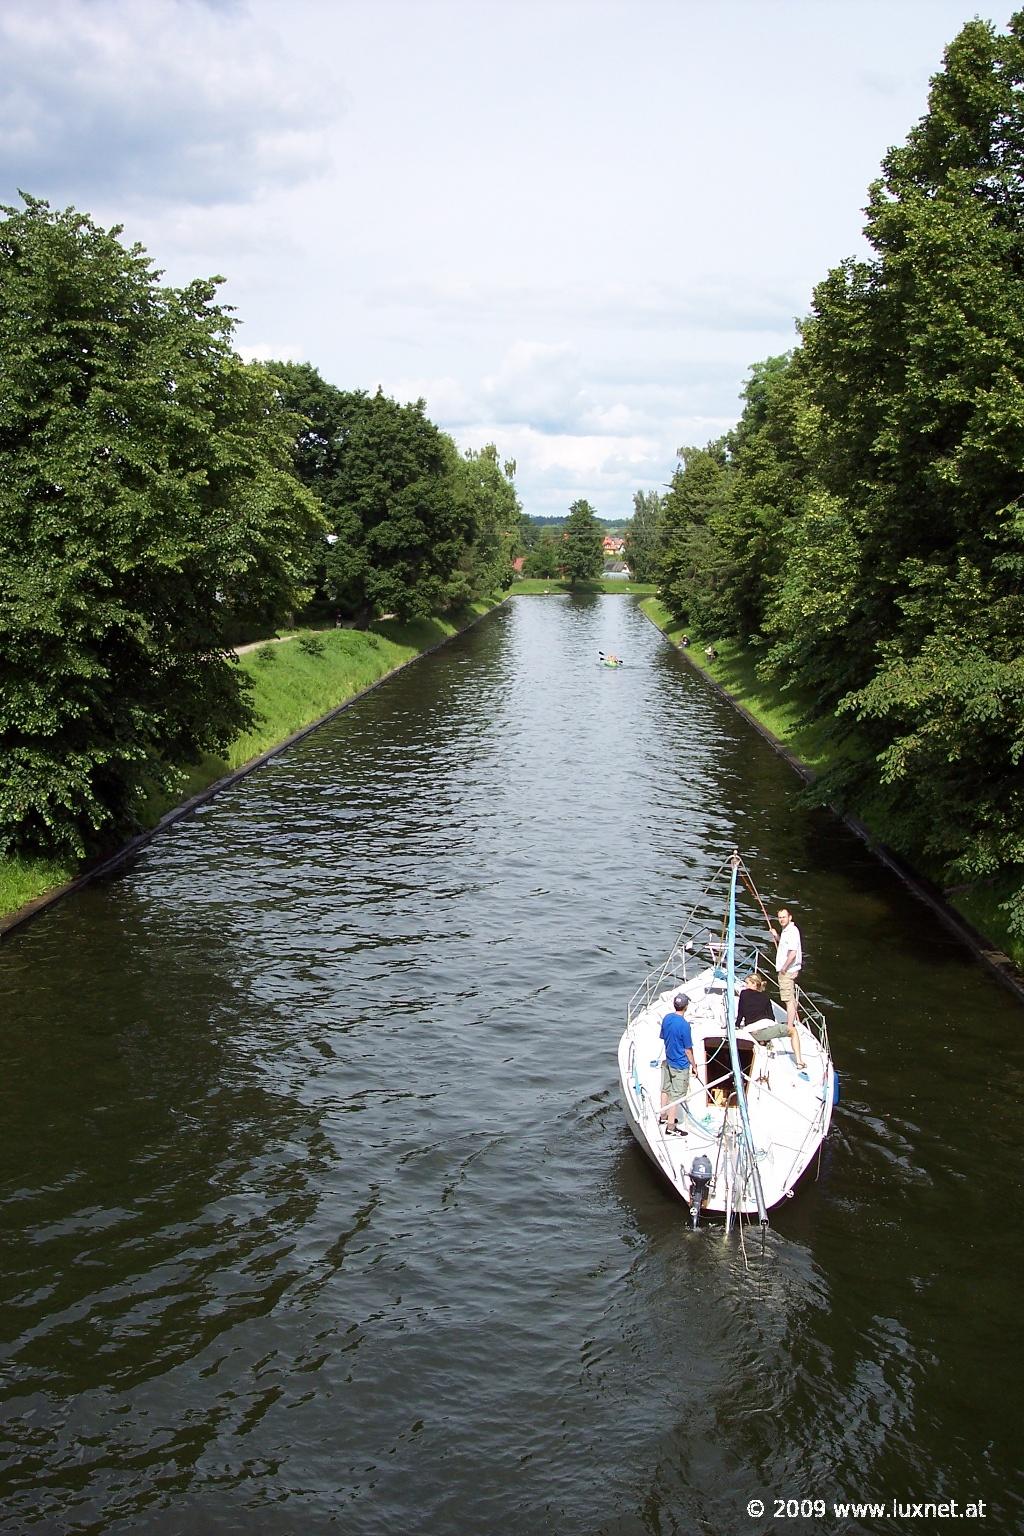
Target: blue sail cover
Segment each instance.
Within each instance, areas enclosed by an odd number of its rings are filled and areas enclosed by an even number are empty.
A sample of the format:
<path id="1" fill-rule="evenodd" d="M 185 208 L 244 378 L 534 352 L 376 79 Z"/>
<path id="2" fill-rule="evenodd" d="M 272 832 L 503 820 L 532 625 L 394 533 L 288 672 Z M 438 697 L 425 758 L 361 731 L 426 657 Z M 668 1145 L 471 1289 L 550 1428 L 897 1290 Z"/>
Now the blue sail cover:
<path id="1" fill-rule="evenodd" d="M 750 1166 L 754 1192 L 760 1221 L 767 1225 L 768 1219 L 755 1154 L 736 1036 L 735 951 L 736 925 L 736 889 L 740 860 L 738 854 L 733 855 L 729 899 L 726 953 L 726 1016 L 731 1065 L 745 1144 Z"/>

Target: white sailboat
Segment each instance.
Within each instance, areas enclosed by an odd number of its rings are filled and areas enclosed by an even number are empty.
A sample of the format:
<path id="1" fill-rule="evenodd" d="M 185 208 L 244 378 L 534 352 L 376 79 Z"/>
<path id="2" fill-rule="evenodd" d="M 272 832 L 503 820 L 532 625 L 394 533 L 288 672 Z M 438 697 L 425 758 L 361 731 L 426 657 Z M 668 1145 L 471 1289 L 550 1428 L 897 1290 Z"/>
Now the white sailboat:
<path id="1" fill-rule="evenodd" d="M 695 1227 L 702 1212 L 724 1217 L 727 1231 L 735 1219 L 754 1216 L 767 1225 L 769 1210 L 787 1197 L 814 1160 L 828 1129 L 838 1088 L 824 1015 L 798 988 L 798 1039 L 804 1071 L 799 1070 L 786 1029 L 786 1009 L 772 999 L 772 1018 L 749 1027 L 736 1027 L 739 980 L 756 971 L 774 986 L 774 967 L 737 928 L 737 887 L 741 878 L 768 919 L 738 852 L 733 854 L 708 888 L 707 897 L 719 885 L 726 911 L 695 908 L 663 967 L 647 978 L 630 1000 L 618 1054 L 621 1093 L 627 1121 L 642 1149 L 687 1204 Z M 686 1098 L 676 1106 L 680 1134 L 669 1135 L 661 1117 L 662 1022 L 680 991 L 687 996 L 686 1014 L 692 1029 L 694 1065 Z"/>

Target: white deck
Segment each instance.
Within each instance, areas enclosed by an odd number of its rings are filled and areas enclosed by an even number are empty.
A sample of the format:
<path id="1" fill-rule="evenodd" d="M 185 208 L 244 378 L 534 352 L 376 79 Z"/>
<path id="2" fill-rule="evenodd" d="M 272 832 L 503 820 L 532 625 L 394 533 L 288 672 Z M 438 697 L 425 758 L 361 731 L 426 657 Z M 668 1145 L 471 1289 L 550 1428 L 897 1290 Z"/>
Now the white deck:
<path id="1" fill-rule="evenodd" d="M 689 1134 L 668 1137 L 659 1121 L 664 1047 L 660 1037 L 661 1019 L 671 1010 L 678 983 L 659 994 L 630 1021 L 619 1044 L 619 1068 L 622 1097 L 629 1125 L 644 1151 L 687 1202 L 690 1198 L 689 1169 L 702 1152 L 710 1161 L 713 1177 L 704 1211 L 757 1213 L 750 1172 L 745 1169 L 738 1107 L 716 1104 L 705 1086 L 709 1081 L 708 1054 L 721 1044 L 712 1078 L 727 1098 L 735 1097 L 729 1063 L 725 1011 L 725 983 L 710 967 L 684 982 L 683 989 L 691 999 L 686 1014 L 692 1028 L 696 1074 L 691 1074 L 689 1097 L 678 1113 L 678 1122 Z M 806 1078 L 799 1075 L 787 1035 L 767 1043 L 755 1042 L 747 1028 L 736 1031 L 740 1048 L 752 1049 L 751 1067 L 745 1078 L 749 1119 L 765 1203 L 770 1208 L 784 1198 L 814 1159 L 830 1123 L 833 1100 L 833 1069 L 824 1038 L 802 1023 L 798 1025 Z M 776 1021 L 785 1023 L 785 1012 L 774 1002 Z"/>

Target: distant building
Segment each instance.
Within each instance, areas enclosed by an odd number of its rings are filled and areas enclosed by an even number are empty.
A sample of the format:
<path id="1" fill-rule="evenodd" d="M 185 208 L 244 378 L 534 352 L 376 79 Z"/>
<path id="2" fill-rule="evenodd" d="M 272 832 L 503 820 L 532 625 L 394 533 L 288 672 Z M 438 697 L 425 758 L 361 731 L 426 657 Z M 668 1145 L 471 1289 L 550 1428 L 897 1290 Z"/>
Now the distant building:
<path id="1" fill-rule="evenodd" d="M 622 537 L 608 535 L 603 538 L 602 543 L 604 551 L 606 555 L 620 555 L 623 551 L 626 543 Z"/>
<path id="2" fill-rule="evenodd" d="M 521 556 L 512 560 L 512 567 L 513 573 L 517 576 L 522 576 L 525 561 L 525 557 Z"/>

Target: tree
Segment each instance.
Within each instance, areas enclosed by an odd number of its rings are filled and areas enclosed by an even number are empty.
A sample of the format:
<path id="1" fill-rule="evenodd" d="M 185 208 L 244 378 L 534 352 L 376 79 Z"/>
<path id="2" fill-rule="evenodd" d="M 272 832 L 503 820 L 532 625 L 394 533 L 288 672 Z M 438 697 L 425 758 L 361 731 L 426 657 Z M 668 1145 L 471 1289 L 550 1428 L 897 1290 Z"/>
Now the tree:
<path id="1" fill-rule="evenodd" d="M 662 530 L 661 526 L 664 498 L 656 491 L 636 491 L 633 498 L 634 515 L 626 524 L 624 544 L 625 559 L 633 578 L 640 583 L 657 581 L 660 568 Z"/>
<path id="2" fill-rule="evenodd" d="M 888 842 L 959 881 L 999 873 L 1019 883 L 1024 851 L 1024 330 L 1024 14 L 1018 12 L 1004 35 L 980 20 L 968 23 L 951 45 L 931 87 L 928 112 L 901 146 L 890 151 L 870 195 L 866 233 L 874 252 L 868 260 L 843 262 L 819 284 L 795 354 L 756 365 L 746 386 L 743 416 L 733 433 L 703 449 L 686 449 L 665 504 L 661 592 L 672 614 L 697 626 L 771 642 L 759 669 L 810 700 L 832 734 L 839 764 L 816 782 L 815 797 L 869 812 Z M 1007 902 L 1011 929 L 1024 936 L 1024 888 Z"/>
<path id="3" fill-rule="evenodd" d="M 694 625 L 698 630 L 721 633 L 729 628 L 729 609 L 722 593 L 730 566 L 730 551 L 721 538 L 721 526 L 730 491 L 725 439 L 721 439 L 703 449 L 689 448 L 680 449 L 681 466 L 675 471 L 664 505 L 660 597 L 671 614 L 677 619 Z"/>
<path id="4" fill-rule="evenodd" d="M 848 799 L 871 793 L 888 818 L 887 838 L 907 851 L 928 853 L 954 877 L 972 877 L 1024 864 L 1024 792 L 1021 785 L 1024 604 L 1024 521 L 1021 473 L 1024 454 L 1024 13 L 1015 14 L 1005 36 L 983 21 L 969 22 L 946 51 L 943 70 L 933 79 L 927 113 L 901 146 L 890 151 L 870 195 L 866 234 L 875 254 L 867 262 L 846 262 L 817 287 L 799 362 L 817 418 L 813 469 L 824 496 L 810 497 L 782 579 L 774 657 L 794 680 L 816 689 L 823 705 L 857 722 L 868 751 L 820 786 L 825 795 L 840 785 Z M 1012 927 L 1024 934 L 1024 889 L 1009 903 Z"/>
<path id="5" fill-rule="evenodd" d="M 469 450 L 461 457 L 449 438 L 453 496 L 464 511 L 468 539 L 449 585 L 448 598 L 449 603 L 479 599 L 510 586 L 512 578 L 512 549 L 519 530 L 520 506 L 511 478 L 515 466 L 513 460 L 500 465 L 496 445 L 488 444 L 480 451 Z"/>
<path id="6" fill-rule="evenodd" d="M 562 549 L 562 567 L 572 586 L 578 581 L 597 578 L 603 569 L 603 547 L 601 530 L 594 510 L 586 500 L 579 499 L 572 503 L 564 529 L 564 539 Z"/>
<path id="7" fill-rule="evenodd" d="M 524 512 L 520 510 L 516 530 L 516 534 L 512 552 L 514 556 L 527 556 L 539 542 L 541 537 L 541 528 L 537 521 Z"/>
<path id="8" fill-rule="evenodd" d="M 215 300 L 218 280 L 197 281 L 180 290 L 161 286 L 144 249 L 120 244 L 120 229 L 103 230 L 72 208 L 60 214 L 27 197 L 23 209 L 3 208 L 0 223 L 0 455 L 0 648 L 5 659 L 0 694 L 0 849 L 81 854 L 129 828 L 139 785 L 173 786 L 179 765 L 225 747 L 252 714 L 226 637 L 241 620 L 282 616 L 305 599 L 309 550 L 323 526 L 318 506 L 290 472 L 294 421 L 282 412 L 265 374 L 242 364 L 230 349 L 232 321 Z"/>
<path id="9" fill-rule="evenodd" d="M 777 606 L 779 582 L 788 561 L 788 533 L 817 484 L 812 471 L 812 453 L 818 418 L 809 398 L 807 382 L 799 355 L 771 357 L 753 366 L 742 393 L 745 408 L 736 427 L 726 438 L 731 477 L 731 507 L 727 530 L 732 566 L 727 584 L 731 618 L 727 631 L 745 639 L 769 627 Z"/>
<path id="10" fill-rule="evenodd" d="M 539 539 L 524 560 L 523 575 L 539 579 L 554 579 L 559 577 L 562 571 L 563 545 L 560 534 L 556 536 L 549 529 Z"/>
<path id="11" fill-rule="evenodd" d="M 325 382 L 310 365 L 269 364 L 284 404 L 306 418 L 294 442 L 295 470 L 325 504 L 332 541 L 323 560 L 323 589 L 339 610 L 361 624 L 386 611 L 403 618 L 424 617 L 447 606 L 453 576 L 473 533 L 473 512 L 465 495 L 455 494 L 452 444 L 426 416 L 423 400 L 402 406 L 379 390 L 372 396 L 364 391 L 344 392 Z"/>

